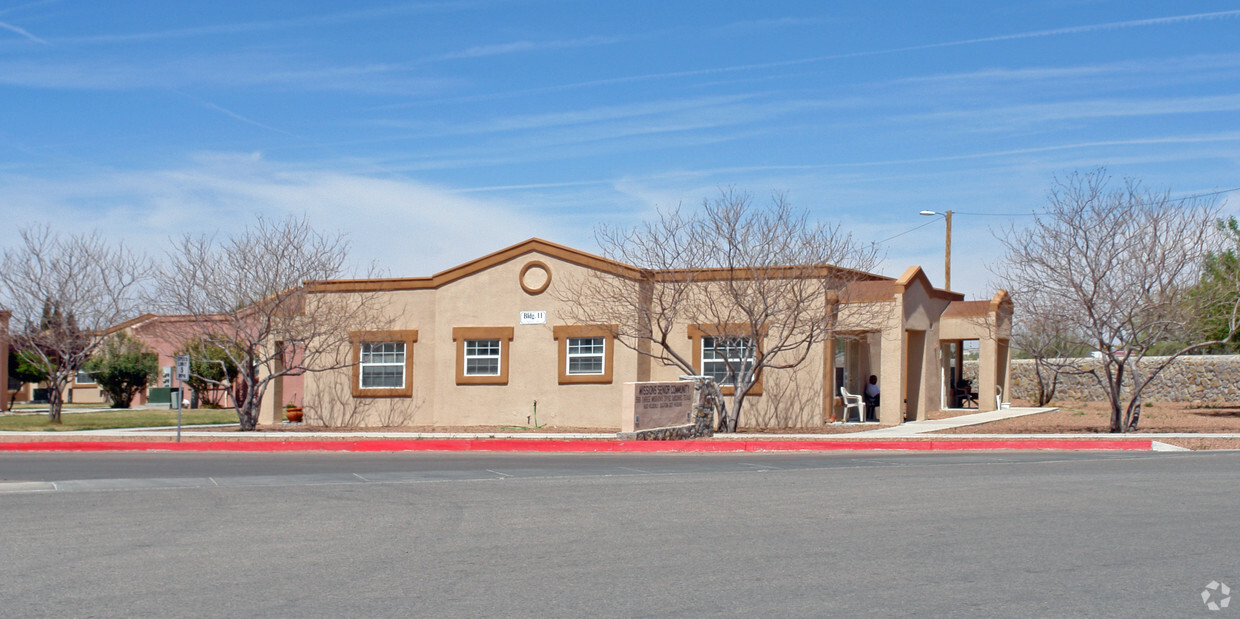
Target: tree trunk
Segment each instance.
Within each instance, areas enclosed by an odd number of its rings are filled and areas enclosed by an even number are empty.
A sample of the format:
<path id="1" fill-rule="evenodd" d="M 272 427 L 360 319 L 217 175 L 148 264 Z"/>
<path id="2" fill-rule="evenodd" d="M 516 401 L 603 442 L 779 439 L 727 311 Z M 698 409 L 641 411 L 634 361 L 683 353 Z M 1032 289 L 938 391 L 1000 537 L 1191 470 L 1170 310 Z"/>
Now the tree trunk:
<path id="1" fill-rule="evenodd" d="M 1124 367 L 1122 363 L 1116 365 L 1117 366 L 1113 376 L 1108 372 L 1107 388 L 1109 389 L 1108 398 L 1111 408 L 1111 418 L 1110 431 L 1113 433 L 1123 433 L 1125 429 L 1124 420 L 1124 412 L 1121 401 L 1121 397 L 1123 381 Z"/>
<path id="2" fill-rule="evenodd" d="M 61 414 L 63 405 L 62 398 L 62 392 L 58 385 L 53 383 L 49 383 L 48 393 L 49 407 L 49 423 L 58 425 L 62 423 Z"/>
<path id="3" fill-rule="evenodd" d="M 1137 430 L 1138 425 L 1141 411 L 1139 402 L 1137 406 L 1133 411 L 1129 422 L 1127 427 L 1127 431 L 1132 432 Z"/>
<path id="4" fill-rule="evenodd" d="M 252 431 L 256 429 L 259 405 L 251 398 L 245 401 L 242 405 L 238 407 L 238 417 L 241 431 Z"/>
<path id="5" fill-rule="evenodd" d="M 1139 391 L 1142 387 L 1140 374 L 1138 370 L 1138 366 L 1134 364 L 1131 374 L 1131 378 L 1135 392 L 1130 407 L 1130 411 L 1129 420 L 1127 426 L 1127 431 L 1136 431 L 1140 417 L 1142 405 L 1142 399 Z"/>

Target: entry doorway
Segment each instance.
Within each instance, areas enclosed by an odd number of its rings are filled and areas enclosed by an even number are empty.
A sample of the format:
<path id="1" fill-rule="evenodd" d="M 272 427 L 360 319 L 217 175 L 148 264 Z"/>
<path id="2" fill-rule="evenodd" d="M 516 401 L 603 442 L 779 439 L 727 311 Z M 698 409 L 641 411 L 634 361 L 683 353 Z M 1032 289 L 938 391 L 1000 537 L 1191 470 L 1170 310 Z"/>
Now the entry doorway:
<path id="1" fill-rule="evenodd" d="M 940 406 L 944 409 L 976 409 L 978 405 L 978 388 L 975 377 L 971 377 L 963 370 L 966 357 L 976 359 L 979 345 L 979 340 L 945 340 L 941 342 L 942 358 L 942 376 Z"/>
<path id="2" fill-rule="evenodd" d="M 840 392 L 841 388 L 851 395 L 862 395 L 870 375 L 876 373 L 875 369 L 881 366 L 879 355 L 879 332 L 859 332 L 852 334 L 840 335 L 834 342 L 834 392 L 831 397 L 837 404 L 833 417 L 842 420 L 845 413 Z M 878 416 L 878 410 L 868 410 L 866 418 L 876 420 Z"/>

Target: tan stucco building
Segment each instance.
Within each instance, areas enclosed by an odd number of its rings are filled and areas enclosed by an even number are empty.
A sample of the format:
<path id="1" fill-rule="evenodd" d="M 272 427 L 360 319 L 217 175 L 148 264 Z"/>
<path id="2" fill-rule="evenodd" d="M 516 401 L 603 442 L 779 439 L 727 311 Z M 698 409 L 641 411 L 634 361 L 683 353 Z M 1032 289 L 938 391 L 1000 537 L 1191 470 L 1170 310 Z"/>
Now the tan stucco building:
<path id="1" fill-rule="evenodd" d="M 352 332 L 351 367 L 305 375 L 304 405 L 308 419 L 331 424 L 457 427 L 537 425 L 605 429 L 618 429 L 624 382 L 678 379 L 683 371 L 664 366 L 618 342 L 607 325 L 582 325 L 569 320 L 563 293 L 578 278 L 603 276 L 637 280 L 650 272 L 547 241 L 532 239 L 429 277 L 307 282 L 308 304 L 318 295 L 365 295 L 379 304 L 388 321 L 382 330 Z M 990 301 L 965 302 L 960 294 L 934 288 L 919 267 L 910 267 L 899 279 L 864 273 L 826 303 L 838 305 L 838 338 L 815 344 L 807 360 L 795 369 L 766 371 L 747 399 L 740 425 L 801 428 L 843 418 L 840 389 L 860 394 L 870 374 L 876 375 L 882 394 L 877 417 L 883 425 L 894 425 L 954 404 L 951 386 L 963 364 L 962 342 L 978 340 L 982 370 L 977 388 L 981 410 L 994 409 L 998 388 L 1006 392 L 1011 302 L 1002 290 Z M 702 340 L 711 336 L 698 325 L 685 324 L 677 330 L 701 371 Z M 282 402 L 269 397 L 259 423 L 277 423 Z"/>

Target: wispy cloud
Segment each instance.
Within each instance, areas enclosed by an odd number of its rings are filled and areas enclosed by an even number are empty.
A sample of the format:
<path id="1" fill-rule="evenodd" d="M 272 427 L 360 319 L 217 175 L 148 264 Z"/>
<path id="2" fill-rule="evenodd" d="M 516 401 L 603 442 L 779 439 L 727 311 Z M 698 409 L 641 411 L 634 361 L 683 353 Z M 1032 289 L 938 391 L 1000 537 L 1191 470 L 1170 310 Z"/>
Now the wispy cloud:
<path id="1" fill-rule="evenodd" d="M 243 123 L 258 127 L 263 129 L 299 139 L 305 139 L 303 137 L 276 127 L 263 123 L 254 120 L 211 102 L 181 91 L 175 91 L 179 94 L 191 100 L 208 109 L 218 112 Z"/>
<path id="2" fill-rule="evenodd" d="M 955 109 L 901 116 L 897 120 L 920 123 L 927 122 L 953 122 L 968 123 L 970 131 L 993 130 L 1010 132 L 1015 127 L 1036 123 L 1067 120 L 1212 113 L 1240 111 L 1240 94 L 1193 97 L 1149 99 L 1098 99 L 1008 106 L 980 109 Z"/>
<path id="3" fill-rule="evenodd" d="M 337 26 L 346 22 L 370 20 L 388 18 L 396 15 L 467 10 L 494 4 L 497 0 L 478 0 L 472 1 L 437 2 L 410 2 L 371 9 L 302 16 L 284 19 L 241 22 L 142 32 L 120 33 L 58 38 L 56 42 L 79 44 L 96 44 L 125 43 L 166 39 L 170 39 L 288 29 L 315 26 Z"/>
<path id="4" fill-rule="evenodd" d="M 1070 80 L 1096 80 L 1100 77 L 1139 76 L 1147 85 L 1154 76 L 1183 79 L 1206 79 L 1216 70 L 1240 70 L 1240 54 L 1202 54 L 1198 55 L 1120 61 L 1066 66 L 990 67 L 969 71 L 914 76 L 871 82 L 871 86 L 929 85 L 937 87 L 944 84 L 963 83 L 979 83 L 985 88 L 997 83 L 1032 83 L 1041 87 L 1048 83 L 1060 83 Z"/>
<path id="5" fill-rule="evenodd" d="M 312 92 L 343 91 L 358 93 L 426 96 L 441 92 L 458 81 L 452 78 L 422 77 L 402 66 L 385 64 L 318 66 L 308 59 L 261 53 L 237 53 L 149 58 L 116 57 L 103 55 L 69 59 L 24 58 L 0 61 L 0 84 L 34 88 L 80 90 L 119 90 L 149 88 L 175 89 L 202 86 L 230 88 L 264 86 L 273 89 L 289 89 Z"/>
<path id="6" fill-rule="evenodd" d="M 570 49 L 614 44 L 627 41 L 629 37 L 614 36 L 608 37 L 596 36 L 571 39 L 543 41 L 533 41 L 525 40 L 506 43 L 477 46 L 461 50 L 437 55 L 424 60 L 429 61 L 436 61 L 478 58 L 516 53 L 523 53 L 540 51 Z"/>
<path id="7" fill-rule="evenodd" d="M 406 136 L 405 139 L 439 136 L 497 133 L 580 125 L 590 125 L 605 122 L 637 118 L 647 118 L 683 113 L 688 111 L 699 112 L 752 99 L 753 95 L 729 95 L 658 101 L 648 101 L 542 114 L 518 115 L 471 122 L 457 122 L 449 126 L 427 128 L 425 122 L 397 119 L 378 120 L 365 123 L 383 127 L 402 127 L 423 129 L 415 134 Z"/>
<path id="8" fill-rule="evenodd" d="M 677 79 L 735 72 L 767 70 L 837 60 L 885 55 L 1014 40 L 1081 34 L 1103 31 L 1176 24 L 1198 21 L 1220 20 L 1240 18 L 1240 9 L 1215 12 L 1190 14 L 1138 20 L 1130 20 L 1061 28 L 1040 30 L 917 45 L 824 55 L 777 61 L 614 77 L 535 88 L 454 98 L 448 101 L 473 101 L 514 97 L 585 88 L 659 80 Z"/>
<path id="9" fill-rule="evenodd" d="M 4 22 L 0 21 L 0 29 L 7 30 L 18 34 L 34 42 L 46 45 L 48 45 L 47 41 L 30 33 L 26 30 L 17 26 Z"/>
<path id="10" fill-rule="evenodd" d="M 1011 157 L 1050 152 L 1083 150 L 1094 148 L 1240 142 L 1240 132 L 1219 133 L 1113 140 L 1103 140 L 1057 144 L 1037 147 L 986 151 L 927 157 L 856 161 L 846 161 L 777 165 L 733 166 L 674 171 L 644 176 L 645 179 L 692 177 L 727 176 L 742 173 L 784 171 L 812 171 L 816 170 L 878 167 L 977 160 L 998 160 Z"/>
<path id="11" fill-rule="evenodd" d="M 425 276 L 534 235 L 574 244 L 584 241 L 577 233 L 559 227 L 556 222 L 525 216 L 519 207 L 500 199 L 482 199 L 460 195 L 450 190 L 422 182 L 360 174 L 327 167 L 298 165 L 268 160 L 258 154 L 206 153 L 183 165 L 164 168 L 90 174 L 67 178 L 0 175 L 6 190 L 0 213 L 10 225 L 0 231 L 0 246 L 15 242 L 16 229 L 40 218 L 72 231 L 92 228 L 142 247 L 154 255 L 161 253 L 169 238 L 186 230 L 232 232 L 247 224 L 255 213 L 274 215 L 305 213 L 320 228 L 350 232 L 356 261 L 363 264 L 373 261 L 399 275 Z"/>

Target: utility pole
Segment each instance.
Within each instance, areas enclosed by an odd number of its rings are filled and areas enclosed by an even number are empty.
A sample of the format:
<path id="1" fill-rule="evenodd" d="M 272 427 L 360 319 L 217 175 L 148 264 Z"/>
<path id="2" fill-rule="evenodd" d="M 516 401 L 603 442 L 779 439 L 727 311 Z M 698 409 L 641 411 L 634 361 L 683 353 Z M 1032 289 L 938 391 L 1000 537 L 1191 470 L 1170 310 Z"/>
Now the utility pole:
<path id="1" fill-rule="evenodd" d="M 945 210 L 946 229 L 945 244 L 945 275 L 944 288 L 951 291 L 951 247 L 952 225 L 952 210 Z"/>
<path id="2" fill-rule="evenodd" d="M 927 210 L 922 210 L 919 215 L 928 216 L 941 216 L 945 218 L 946 227 L 945 244 L 945 266 L 944 289 L 951 290 L 951 245 L 952 223 L 952 210 L 947 210 L 943 213 Z"/>

